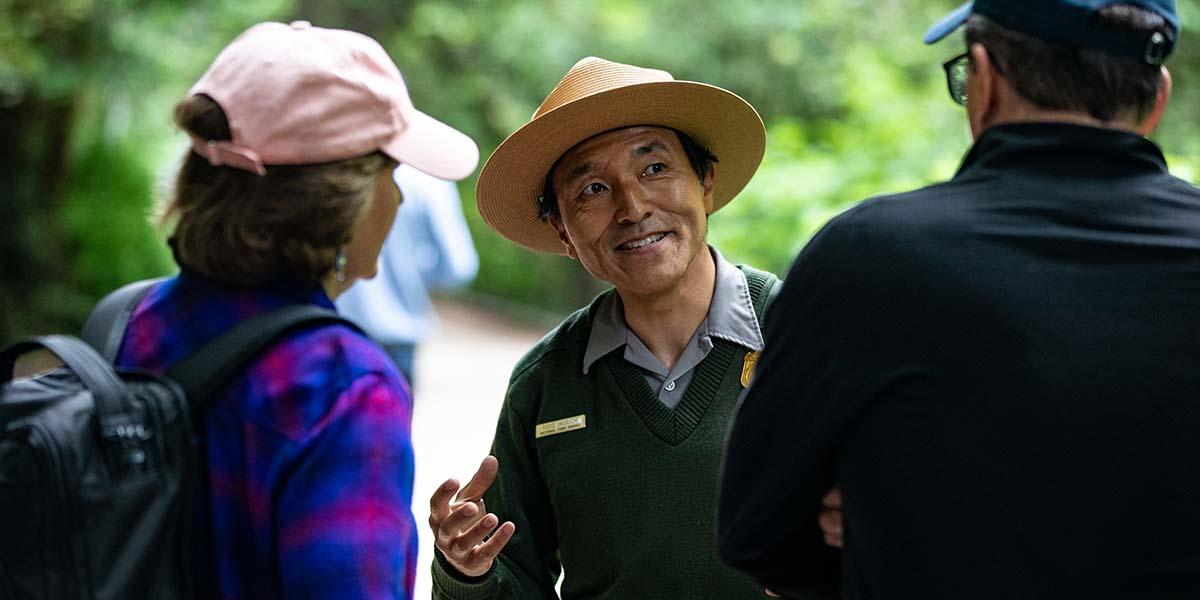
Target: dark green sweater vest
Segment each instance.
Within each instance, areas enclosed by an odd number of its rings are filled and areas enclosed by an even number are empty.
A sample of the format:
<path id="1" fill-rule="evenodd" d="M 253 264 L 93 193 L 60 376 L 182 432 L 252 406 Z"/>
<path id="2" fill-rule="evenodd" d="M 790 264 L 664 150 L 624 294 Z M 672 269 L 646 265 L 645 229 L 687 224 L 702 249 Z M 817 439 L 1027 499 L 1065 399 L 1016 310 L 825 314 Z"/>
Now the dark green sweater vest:
<path id="1" fill-rule="evenodd" d="M 555 599 L 554 586 L 560 567 L 566 572 L 562 587 L 562 599 L 762 599 L 763 589 L 720 562 L 716 554 L 715 517 L 718 471 L 725 437 L 738 395 L 746 348 L 714 337 L 714 347 L 698 367 L 678 407 L 669 410 L 657 400 L 639 370 L 615 351 L 600 359 L 585 376 L 581 368 L 594 314 L 604 295 L 574 314 L 543 339 L 515 367 L 492 447 L 500 465 L 500 477 L 484 497 L 488 511 L 516 524 L 516 533 L 488 575 L 472 580 L 463 579 L 439 555 L 434 562 L 434 598 L 465 600 L 488 598 Z M 746 276 L 759 320 L 777 279 L 771 274 L 740 266 Z M 586 427 L 536 438 L 537 425 L 585 415 Z"/>

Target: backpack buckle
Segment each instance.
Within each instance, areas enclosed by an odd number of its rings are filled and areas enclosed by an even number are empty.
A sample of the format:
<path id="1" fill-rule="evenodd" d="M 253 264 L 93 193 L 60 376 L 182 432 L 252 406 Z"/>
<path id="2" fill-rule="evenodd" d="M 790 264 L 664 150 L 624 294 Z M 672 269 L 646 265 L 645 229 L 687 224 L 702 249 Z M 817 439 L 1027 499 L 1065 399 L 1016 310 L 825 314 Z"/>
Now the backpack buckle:
<path id="1" fill-rule="evenodd" d="M 141 447 L 144 442 L 153 438 L 153 431 L 141 423 L 117 424 L 108 428 L 103 433 L 104 438 L 117 443 L 121 446 L 120 457 L 122 463 L 127 466 L 138 466 L 146 463 L 146 453 Z"/>

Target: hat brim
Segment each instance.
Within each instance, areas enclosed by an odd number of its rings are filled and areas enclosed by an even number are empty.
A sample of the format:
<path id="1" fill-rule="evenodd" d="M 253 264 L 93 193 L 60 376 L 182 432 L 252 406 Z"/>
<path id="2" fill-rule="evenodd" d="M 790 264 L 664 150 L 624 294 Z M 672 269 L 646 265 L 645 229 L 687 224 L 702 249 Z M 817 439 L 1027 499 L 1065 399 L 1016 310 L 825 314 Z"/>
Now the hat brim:
<path id="1" fill-rule="evenodd" d="M 933 44 L 943 39 L 963 25 L 972 13 L 974 1 L 969 1 L 955 9 L 929 28 L 925 35 L 923 40 L 925 44 Z"/>
<path id="2" fill-rule="evenodd" d="M 752 178 L 763 158 L 766 138 L 763 122 L 750 104 L 732 92 L 703 83 L 684 81 L 663 81 L 630 85 L 591 95 L 559 107 L 529 122 L 504 140 L 483 166 L 477 185 L 476 198 L 481 216 L 492 229 L 521 246 L 541 252 L 566 254 L 555 228 L 538 218 L 538 198 L 543 190 L 545 177 L 558 159 L 571 148 L 589 138 L 608 131 L 633 126 L 660 126 L 685 132 L 719 158 L 715 170 L 712 213 L 734 198 Z"/>
<path id="3" fill-rule="evenodd" d="M 405 113 L 406 127 L 393 138 L 380 146 L 381 151 L 395 159 L 429 175 L 453 181 L 464 179 L 474 171 L 479 162 L 479 150 L 474 141 L 463 133 L 416 109 Z"/>

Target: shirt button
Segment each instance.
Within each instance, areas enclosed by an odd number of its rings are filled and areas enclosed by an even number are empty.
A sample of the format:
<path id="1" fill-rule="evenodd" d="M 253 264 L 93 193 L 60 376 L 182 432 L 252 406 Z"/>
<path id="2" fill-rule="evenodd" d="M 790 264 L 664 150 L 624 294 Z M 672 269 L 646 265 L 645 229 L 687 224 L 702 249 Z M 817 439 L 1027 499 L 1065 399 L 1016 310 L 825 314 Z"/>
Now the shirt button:
<path id="1" fill-rule="evenodd" d="M 676 384 L 674 380 L 667 382 L 664 388 L 668 392 L 672 391 L 676 388 Z"/>

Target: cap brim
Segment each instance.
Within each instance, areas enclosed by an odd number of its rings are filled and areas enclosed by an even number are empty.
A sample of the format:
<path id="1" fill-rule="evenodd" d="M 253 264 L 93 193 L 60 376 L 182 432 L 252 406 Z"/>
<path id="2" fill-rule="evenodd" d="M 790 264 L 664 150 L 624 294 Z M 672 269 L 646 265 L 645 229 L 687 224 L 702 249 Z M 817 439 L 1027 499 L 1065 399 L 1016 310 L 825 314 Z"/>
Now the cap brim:
<path id="1" fill-rule="evenodd" d="M 924 44 L 932 44 L 941 40 L 959 28 L 968 18 L 972 12 L 974 1 L 969 1 L 955 9 L 928 29 L 924 37 Z"/>
<path id="2" fill-rule="evenodd" d="M 713 213 L 732 200 L 752 178 L 762 160 L 765 149 L 765 129 L 761 119 L 752 106 L 732 92 L 703 83 L 684 81 L 662 81 L 625 86 L 588 96 L 561 106 L 528 123 L 509 136 L 488 159 L 481 172 L 476 191 L 477 206 L 484 220 L 492 229 L 521 246 L 543 252 L 563 254 L 564 250 L 555 228 L 538 218 L 537 198 L 542 192 L 546 175 L 557 160 L 578 143 L 604 132 L 632 126 L 656 126 L 672 128 L 686 133 L 699 143 L 708 147 L 718 158 L 713 196 Z"/>
<path id="3" fill-rule="evenodd" d="M 381 146 L 382 151 L 396 160 L 432 176 L 453 181 L 464 179 L 474 172 L 479 160 L 479 151 L 477 145 L 470 137 L 438 120 L 417 110 L 405 114 L 406 128 L 391 140 Z"/>

